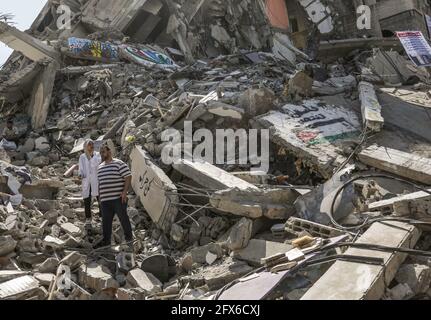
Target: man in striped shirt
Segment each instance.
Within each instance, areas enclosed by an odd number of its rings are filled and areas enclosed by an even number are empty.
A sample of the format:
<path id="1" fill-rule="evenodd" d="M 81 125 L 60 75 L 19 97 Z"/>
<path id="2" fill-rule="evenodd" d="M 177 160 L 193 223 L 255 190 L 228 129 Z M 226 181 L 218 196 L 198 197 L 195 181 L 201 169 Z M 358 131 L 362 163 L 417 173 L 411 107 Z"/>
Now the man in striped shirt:
<path id="1" fill-rule="evenodd" d="M 100 151 L 103 163 L 98 167 L 99 195 L 101 204 L 103 231 L 103 238 L 104 236 L 103 246 L 111 246 L 112 226 L 114 217 L 116 213 L 124 231 L 126 241 L 130 244 L 133 240 L 132 227 L 127 212 L 127 194 L 131 185 L 132 175 L 127 165 L 122 161 L 118 159 L 113 159 L 111 150 L 108 145 L 104 144 Z"/>

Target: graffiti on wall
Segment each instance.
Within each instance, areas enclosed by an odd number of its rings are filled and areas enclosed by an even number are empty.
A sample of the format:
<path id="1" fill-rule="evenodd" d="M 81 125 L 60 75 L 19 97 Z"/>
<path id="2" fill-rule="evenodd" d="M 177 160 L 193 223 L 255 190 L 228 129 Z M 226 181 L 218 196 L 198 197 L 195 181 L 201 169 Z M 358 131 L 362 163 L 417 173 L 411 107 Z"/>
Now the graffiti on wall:
<path id="1" fill-rule="evenodd" d="M 119 52 L 118 47 L 108 42 L 102 42 L 85 39 L 75 38 L 68 38 L 68 44 L 70 52 L 74 55 L 82 58 L 97 59 L 115 61 L 119 60 Z"/>
<path id="2" fill-rule="evenodd" d="M 130 46 L 123 45 L 121 48 L 122 55 L 127 59 L 144 66 L 151 67 L 159 67 L 165 69 L 172 69 L 178 67 L 172 59 L 168 56 L 162 53 L 149 49 L 142 49 Z"/>
<path id="3" fill-rule="evenodd" d="M 315 100 L 307 100 L 301 105 L 288 105 L 282 108 L 291 120 L 289 121 L 297 123 L 293 131 L 300 140 L 308 145 L 312 145 L 333 142 L 357 135 L 361 128 L 359 120 L 355 113 L 345 108 L 325 105 Z"/>

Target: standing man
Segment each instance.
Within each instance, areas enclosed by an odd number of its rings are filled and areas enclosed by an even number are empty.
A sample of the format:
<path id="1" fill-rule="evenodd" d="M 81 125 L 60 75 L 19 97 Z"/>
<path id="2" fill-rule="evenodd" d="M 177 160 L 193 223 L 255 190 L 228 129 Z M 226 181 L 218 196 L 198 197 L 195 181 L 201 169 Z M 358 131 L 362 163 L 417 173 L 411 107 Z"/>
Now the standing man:
<path id="1" fill-rule="evenodd" d="M 98 199 L 99 205 L 99 211 L 100 209 L 99 189 L 98 176 L 98 168 L 102 161 L 100 154 L 94 150 L 94 141 L 90 140 L 87 140 L 84 145 L 84 153 L 80 156 L 79 163 L 79 175 L 82 180 L 82 194 L 84 202 L 86 221 L 85 227 L 87 231 L 91 231 L 92 227 L 92 213 L 91 211 L 92 201 L 94 197 Z"/>
<path id="2" fill-rule="evenodd" d="M 132 247 L 133 236 L 131 224 L 127 212 L 127 194 L 131 184 L 132 176 L 129 168 L 124 162 L 118 159 L 113 159 L 111 150 L 107 144 L 104 144 L 100 151 L 103 163 L 99 167 L 98 172 L 99 188 L 99 192 L 101 204 L 103 224 L 103 238 L 104 236 L 103 246 L 110 246 L 111 242 L 113 218 L 117 214 L 124 232 L 126 241 L 127 241 L 130 247 Z"/>
<path id="3" fill-rule="evenodd" d="M 9 151 L 13 151 L 17 149 L 18 139 L 19 141 L 18 131 L 16 127 L 15 128 L 14 123 L 12 119 L 10 119 L 9 121 L 8 119 L 6 126 L 3 131 L 2 134 L 0 141 L 2 139 L 1 144 L 5 150 Z"/>

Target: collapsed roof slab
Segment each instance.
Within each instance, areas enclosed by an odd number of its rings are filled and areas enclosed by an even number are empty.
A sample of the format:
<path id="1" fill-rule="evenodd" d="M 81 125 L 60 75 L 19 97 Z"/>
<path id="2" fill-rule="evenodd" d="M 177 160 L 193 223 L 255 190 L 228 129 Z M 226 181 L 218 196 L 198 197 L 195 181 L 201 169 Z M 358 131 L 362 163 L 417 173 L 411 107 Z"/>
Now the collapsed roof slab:
<path id="1" fill-rule="evenodd" d="M 363 257 L 372 257 L 384 259 L 384 265 L 374 265 L 349 261 L 337 261 L 314 285 L 300 300 L 378 300 L 382 298 L 386 288 L 394 278 L 399 268 L 408 255 L 396 252 L 386 252 L 366 249 L 350 248 L 344 254 L 349 255 Z M 421 235 L 420 231 L 412 225 L 400 222 L 390 221 L 382 223 L 375 223 L 362 235 L 356 243 L 361 244 L 378 244 L 384 246 L 400 248 L 414 248 Z"/>
<path id="2" fill-rule="evenodd" d="M 22 53 L 26 57 L 33 61 L 39 61 L 45 59 L 51 59 L 59 61 L 60 59 L 60 54 L 52 47 L 33 37 L 28 34 L 17 29 L 3 22 L 0 22 L 0 41 L 4 43 L 11 48 Z"/>
<path id="3" fill-rule="evenodd" d="M 361 124 L 355 112 L 342 106 L 328 105 L 317 100 L 306 100 L 300 105 L 289 104 L 283 107 L 281 111 L 273 111 L 265 115 L 255 118 L 252 124 L 254 128 L 261 129 L 269 129 L 271 141 L 293 153 L 297 158 L 301 159 L 306 166 L 314 169 L 327 179 L 331 178 L 335 169 L 346 160 L 342 150 L 343 144 L 356 141 L 361 130 Z"/>

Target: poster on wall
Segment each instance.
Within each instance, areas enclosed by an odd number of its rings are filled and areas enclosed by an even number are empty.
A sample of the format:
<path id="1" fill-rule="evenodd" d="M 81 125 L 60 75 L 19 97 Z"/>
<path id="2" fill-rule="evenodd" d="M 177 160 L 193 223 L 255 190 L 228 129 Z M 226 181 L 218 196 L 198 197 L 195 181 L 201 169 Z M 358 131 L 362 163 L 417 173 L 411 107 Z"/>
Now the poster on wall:
<path id="1" fill-rule="evenodd" d="M 403 32 L 396 32 L 397 35 L 410 59 L 414 62 L 416 66 L 421 67 L 431 66 L 431 47 L 423 35 L 421 31 L 405 31 Z"/>

